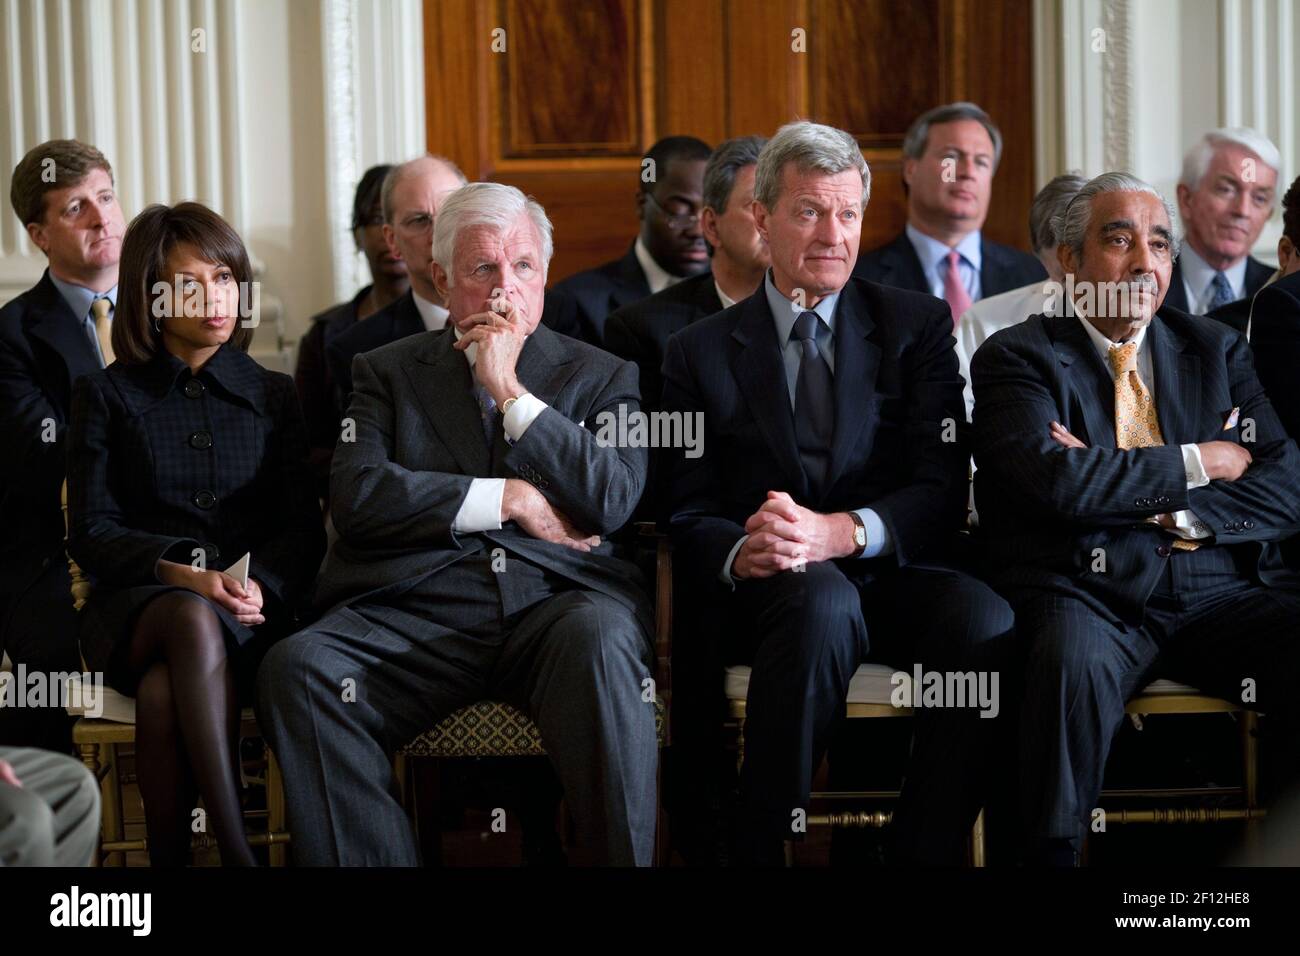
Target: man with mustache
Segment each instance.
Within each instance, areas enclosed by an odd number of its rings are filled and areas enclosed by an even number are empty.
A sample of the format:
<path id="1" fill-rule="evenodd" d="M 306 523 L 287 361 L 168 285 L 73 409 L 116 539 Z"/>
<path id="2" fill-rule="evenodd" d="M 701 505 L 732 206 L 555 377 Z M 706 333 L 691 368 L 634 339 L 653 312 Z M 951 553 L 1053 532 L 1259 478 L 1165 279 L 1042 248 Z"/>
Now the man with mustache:
<path id="1" fill-rule="evenodd" d="M 550 327 L 604 348 L 607 318 L 616 310 L 660 292 L 684 278 L 709 271 L 709 260 L 701 224 L 704 170 L 712 152 L 705 142 L 690 136 L 668 136 L 656 142 L 642 160 L 636 203 L 640 230 L 631 248 L 622 258 L 571 276 L 554 286 L 547 308 Z"/>
<path id="2" fill-rule="evenodd" d="M 1178 310 L 1203 315 L 1255 294 L 1272 275 L 1273 269 L 1249 255 L 1274 207 L 1280 157 L 1278 149 L 1267 137 L 1249 128 L 1218 129 L 1205 134 L 1186 154 L 1177 191 L 1179 211 L 1185 228 L 1182 249 L 1171 274 L 1167 302 Z"/>
<path id="3" fill-rule="evenodd" d="M 859 257 L 853 274 L 886 285 L 930 293 L 948 302 L 955 323 L 976 300 L 1047 279 L 1046 271 L 1034 256 L 984 238 L 981 231 L 989 209 L 993 177 L 1002 154 L 1002 133 L 983 110 L 974 103 L 960 102 L 935 108 L 916 119 L 903 138 L 903 177 L 908 215 L 905 231 L 888 244 Z"/>
<path id="4" fill-rule="evenodd" d="M 9 198 L 30 239 L 46 256 L 49 264 L 39 283 L 0 309 L 0 483 L 0 510 L 7 527 L 0 546 L 0 653 L 31 671 L 55 672 L 81 670 L 67 564 L 64 555 L 64 523 L 60 495 L 65 473 L 65 438 L 73 383 L 81 376 L 113 362 L 109 333 L 117 299 L 118 267 L 125 224 L 109 162 L 95 147 L 73 140 L 53 140 L 32 148 L 14 169 Z M 71 746 L 68 716 L 58 709 L 0 708 L 0 744 L 32 744 L 65 751 Z"/>
<path id="5" fill-rule="evenodd" d="M 1259 383 L 1245 338 L 1223 325 L 1181 312 L 1166 303 L 1176 249 L 1170 206 L 1152 187 L 1125 173 L 1106 173 L 1085 185 L 1061 216 L 1058 255 L 1075 293 L 1065 312 L 1038 316 L 994 334 L 973 357 L 976 495 L 992 581 L 1015 608 L 1018 634 L 1027 652 L 1019 746 L 1024 852 L 1030 862 L 1071 866 L 1098 801 L 1109 746 L 1124 716 L 1124 703 L 1154 676 L 1166 677 L 1268 712 L 1286 775 L 1294 774 L 1300 663 L 1300 597 L 1277 547 L 1300 523 L 1300 456 Z"/>

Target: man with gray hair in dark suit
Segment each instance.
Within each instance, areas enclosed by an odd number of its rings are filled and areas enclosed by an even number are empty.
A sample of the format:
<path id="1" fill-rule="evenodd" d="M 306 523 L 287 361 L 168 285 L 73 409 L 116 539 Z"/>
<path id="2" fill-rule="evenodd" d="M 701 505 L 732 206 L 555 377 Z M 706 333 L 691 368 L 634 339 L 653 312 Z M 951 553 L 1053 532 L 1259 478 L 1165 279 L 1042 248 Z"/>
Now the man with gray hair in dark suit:
<path id="1" fill-rule="evenodd" d="M 552 230 L 543 208 L 511 186 L 474 182 L 446 198 L 432 234 L 435 281 L 450 311 L 449 328 L 409 337 L 353 359 L 353 442 L 345 432 L 335 452 L 330 495 L 339 536 L 324 565 L 316 601 L 328 611 L 315 625 L 272 648 L 259 674 L 259 712 L 284 770 L 297 863 L 415 865 L 417 847 L 392 774 L 392 753 L 462 706 L 490 697 L 516 705 L 537 723 L 577 824 L 579 841 L 595 862 L 648 865 L 654 843 L 656 742 L 653 695 L 646 695 L 652 658 L 648 609 L 635 567 L 615 557 L 606 538 L 630 516 L 645 481 L 646 450 L 598 441 L 596 431 L 610 414 L 638 414 L 637 367 L 540 325 Z"/>

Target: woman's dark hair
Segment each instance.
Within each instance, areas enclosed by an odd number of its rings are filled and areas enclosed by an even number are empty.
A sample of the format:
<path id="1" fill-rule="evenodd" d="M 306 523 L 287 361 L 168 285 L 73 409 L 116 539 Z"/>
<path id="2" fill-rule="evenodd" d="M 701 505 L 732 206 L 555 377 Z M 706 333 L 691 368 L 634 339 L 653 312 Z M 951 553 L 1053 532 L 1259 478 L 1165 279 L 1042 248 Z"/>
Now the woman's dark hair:
<path id="1" fill-rule="evenodd" d="M 1289 239 L 1296 248 L 1300 249 L 1300 176 L 1291 183 L 1282 199 L 1283 219 L 1283 234 Z"/>
<path id="2" fill-rule="evenodd" d="M 357 230 L 371 224 L 377 212 L 380 212 L 382 187 L 385 177 L 393 167 L 389 163 L 370 167 L 363 175 L 355 190 L 352 217 L 352 230 Z"/>
<path id="3" fill-rule="evenodd" d="M 240 299 L 238 321 L 228 343 L 246 352 L 255 331 L 239 320 L 252 306 L 243 300 L 251 288 L 252 271 L 246 249 L 238 234 L 221 216 L 200 203 L 184 202 L 170 207 L 159 204 L 150 205 L 131 221 L 124 238 L 119 269 L 119 291 L 112 326 L 111 340 L 116 359 L 126 365 L 145 363 L 162 348 L 162 332 L 155 330 L 153 305 L 155 285 L 160 281 L 172 287 L 175 277 L 165 275 L 168 258 L 177 246 L 190 244 L 206 262 L 228 266 L 238 284 Z"/>

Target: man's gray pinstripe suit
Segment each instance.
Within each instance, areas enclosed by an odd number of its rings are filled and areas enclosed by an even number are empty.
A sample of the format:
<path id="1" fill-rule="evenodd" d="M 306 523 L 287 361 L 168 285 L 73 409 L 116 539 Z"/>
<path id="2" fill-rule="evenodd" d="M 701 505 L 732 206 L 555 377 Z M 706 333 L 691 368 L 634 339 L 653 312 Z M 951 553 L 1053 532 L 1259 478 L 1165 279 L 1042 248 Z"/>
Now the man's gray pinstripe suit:
<path id="1" fill-rule="evenodd" d="M 649 864 L 654 840 L 656 743 L 653 702 L 642 694 L 652 661 L 648 607 L 636 568 L 614 556 L 607 541 L 588 554 L 533 538 L 510 521 L 501 530 L 461 535 L 451 527 L 474 477 L 524 477 L 585 532 L 607 536 L 626 521 L 641 494 L 646 470 L 645 448 L 602 447 L 595 439 L 601 412 L 637 408 L 637 371 L 634 365 L 539 326 L 526 341 L 516 371 L 526 390 L 548 405 L 513 446 L 507 443 L 498 417 L 491 449 L 485 439 L 468 363 L 449 330 L 418 334 L 356 357 L 353 367 L 354 391 L 348 414 L 356 422 L 356 442 L 340 441 L 332 462 L 331 498 L 339 538 L 322 569 L 317 604 L 330 609 L 318 623 L 272 648 L 259 672 L 259 713 L 283 766 L 296 863 L 412 865 L 418 861 L 413 833 L 396 797 L 390 754 L 460 706 L 491 696 L 514 703 L 536 720 L 586 847 L 605 863 Z"/>

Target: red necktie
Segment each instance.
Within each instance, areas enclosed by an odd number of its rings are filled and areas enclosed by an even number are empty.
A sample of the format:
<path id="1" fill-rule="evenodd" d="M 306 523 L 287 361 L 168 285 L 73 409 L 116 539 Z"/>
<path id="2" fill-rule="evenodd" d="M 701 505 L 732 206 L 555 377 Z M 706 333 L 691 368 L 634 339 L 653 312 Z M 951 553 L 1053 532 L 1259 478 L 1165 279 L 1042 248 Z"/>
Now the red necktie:
<path id="1" fill-rule="evenodd" d="M 961 315 L 970 308 L 972 303 L 961 278 L 958 266 L 961 256 L 953 249 L 946 257 L 947 269 L 944 280 L 944 297 L 951 309 L 955 328 Z"/>

